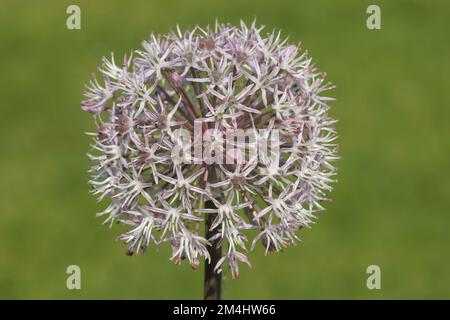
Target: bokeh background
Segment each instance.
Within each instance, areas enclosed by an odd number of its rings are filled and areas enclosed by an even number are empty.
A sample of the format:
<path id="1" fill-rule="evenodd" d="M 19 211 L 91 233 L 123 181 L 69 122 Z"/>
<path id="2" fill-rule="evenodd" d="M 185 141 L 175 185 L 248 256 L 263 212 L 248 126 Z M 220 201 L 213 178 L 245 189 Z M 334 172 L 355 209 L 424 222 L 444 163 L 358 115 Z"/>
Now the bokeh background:
<path id="1" fill-rule="evenodd" d="M 139 257 L 126 257 L 124 245 L 114 239 L 122 229 L 102 226 L 94 214 L 106 204 L 98 204 L 89 193 L 86 155 L 90 140 L 83 132 L 93 129 L 91 117 L 79 109 L 83 87 L 99 64 L 102 56 L 114 51 L 118 57 L 137 48 L 150 32 L 168 32 L 178 23 L 183 27 L 211 24 L 216 19 L 237 24 L 241 17 L 250 23 L 255 18 L 269 29 L 280 28 L 293 42 L 301 41 L 337 88 L 331 114 L 339 120 L 340 145 L 339 182 L 331 196 L 333 200 L 312 229 L 301 231 L 302 244 L 264 258 L 261 249 L 251 255 L 252 269 L 243 266 L 240 280 L 224 282 L 224 298 L 287 299 L 343 298 L 347 299 L 450 298 L 450 176 L 449 107 L 450 44 L 448 34 L 450 27 L 450 3 L 446 1 L 363 1 L 301 0 L 143 1 L 11 1 L 0 2 L 0 298 L 63 299 L 99 298 L 136 299 L 202 298 L 203 269 L 193 271 L 186 265 L 178 267 L 168 261 L 169 251 L 166 247 Z M 381 6 L 382 29 L 374 32 L 366 28 L 366 8 L 370 3 Z M 72 264 L 80 265 L 82 274 L 82 290 L 66 290 L 66 267 Z M 66 30 L 66 7 L 77 3 L 81 8 L 81 30 Z M 382 290 L 368 290 L 366 268 L 371 264 L 380 265 L 382 274 Z"/>

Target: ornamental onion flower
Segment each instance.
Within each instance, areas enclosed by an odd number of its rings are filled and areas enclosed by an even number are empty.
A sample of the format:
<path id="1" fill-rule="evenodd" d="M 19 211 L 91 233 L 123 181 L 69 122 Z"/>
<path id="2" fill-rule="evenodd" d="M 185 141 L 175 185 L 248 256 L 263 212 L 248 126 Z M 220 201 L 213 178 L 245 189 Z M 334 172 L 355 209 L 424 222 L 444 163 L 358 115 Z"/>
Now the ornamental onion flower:
<path id="1" fill-rule="evenodd" d="M 185 260 L 195 269 L 204 258 L 208 269 L 218 275 L 227 265 L 233 278 L 239 277 L 239 262 L 251 265 L 247 254 L 260 242 L 266 253 L 280 250 L 298 242 L 297 231 L 303 227 L 308 227 L 314 222 L 316 212 L 324 209 L 321 203 L 326 200 L 336 173 L 333 163 L 337 158 L 335 122 L 328 114 L 330 98 L 323 93 L 334 88 L 316 68 L 308 54 L 297 45 L 292 45 L 277 32 L 264 34 L 263 27 L 241 23 L 239 27 L 216 23 L 213 28 L 196 26 L 193 30 L 183 32 L 179 29 L 166 35 L 152 35 L 130 56 L 126 56 L 118 65 L 113 54 L 110 59 L 104 58 L 97 76 L 87 85 L 82 109 L 92 114 L 97 128 L 93 136 L 92 150 L 88 155 L 93 162 L 90 181 L 92 192 L 100 200 L 109 199 L 109 206 L 97 216 L 104 216 L 108 225 L 118 222 L 130 228 L 118 238 L 128 245 L 128 255 L 144 252 L 150 247 L 168 243 L 172 248 L 171 260 L 178 264 Z M 248 238 L 248 230 L 258 230 L 253 240 Z M 201 223 L 205 223 L 206 235 L 201 232 Z M 246 134 L 245 139 L 238 139 L 241 132 Z"/>

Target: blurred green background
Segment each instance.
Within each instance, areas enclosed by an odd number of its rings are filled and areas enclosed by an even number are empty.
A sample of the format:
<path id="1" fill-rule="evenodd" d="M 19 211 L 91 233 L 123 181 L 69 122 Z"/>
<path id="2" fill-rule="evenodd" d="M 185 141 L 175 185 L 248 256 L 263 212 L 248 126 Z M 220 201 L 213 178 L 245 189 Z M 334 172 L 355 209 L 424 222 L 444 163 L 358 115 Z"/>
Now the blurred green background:
<path id="1" fill-rule="evenodd" d="M 104 56 L 113 51 L 118 57 L 137 48 L 150 32 L 168 32 L 178 23 L 183 27 L 211 24 L 216 19 L 237 24 L 241 17 L 250 23 L 255 17 L 269 29 L 279 28 L 294 41 L 301 41 L 337 88 L 331 114 L 339 120 L 340 146 L 339 181 L 331 195 L 333 199 L 314 227 L 299 234 L 304 242 L 281 253 L 264 257 L 260 249 L 251 255 L 252 269 L 243 266 L 240 280 L 225 280 L 223 298 L 287 299 L 354 298 L 450 298 L 450 174 L 449 109 L 450 41 L 450 3 L 446 1 L 293 1 L 234 0 L 212 1 L 11 1 L 0 2 L 0 155 L 0 298 L 65 299 L 94 298 L 155 299 L 182 298 L 197 299 L 202 297 L 203 269 L 193 271 L 186 265 L 177 267 L 168 261 L 169 253 L 166 247 L 139 257 L 126 257 L 124 245 L 114 240 L 121 227 L 106 228 L 95 215 L 106 203 L 99 205 L 89 193 L 87 170 L 90 164 L 86 157 L 90 139 L 83 133 L 93 128 L 91 116 L 79 110 L 83 87 Z M 374 32 L 366 28 L 366 8 L 370 3 L 381 6 L 382 29 Z M 80 265 L 82 274 L 82 290 L 66 290 L 66 267 L 72 264 Z M 66 8 L 70 3 L 81 6 L 81 30 L 66 30 Z M 380 265 L 382 274 L 382 290 L 368 290 L 366 268 L 371 264 Z"/>

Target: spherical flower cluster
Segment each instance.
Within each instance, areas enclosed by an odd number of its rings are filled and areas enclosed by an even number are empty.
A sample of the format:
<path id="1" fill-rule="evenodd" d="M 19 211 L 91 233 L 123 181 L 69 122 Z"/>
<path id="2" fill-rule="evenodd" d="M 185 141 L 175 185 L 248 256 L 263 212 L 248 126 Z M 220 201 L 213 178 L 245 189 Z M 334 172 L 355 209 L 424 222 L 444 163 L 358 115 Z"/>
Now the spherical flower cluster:
<path id="1" fill-rule="evenodd" d="M 98 216 L 106 216 L 105 223 L 111 224 L 115 221 L 129 226 L 129 230 L 118 238 L 129 245 L 128 254 L 143 252 L 152 244 L 170 243 L 173 251 L 171 259 L 178 263 L 186 259 L 195 269 L 202 259 L 210 260 L 209 248 L 213 244 L 222 248 L 222 257 L 215 266 L 215 272 L 221 272 L 224 265 L 228 265 L 234 278 L 239 275 L 238 262 L 250 264 L 247 255 L 259 242 L 264 246 L 265 252 L 278 251 L 298 241 L 296 231 L 313 223 L 316 211 L 324 209 L 320 203 L 327 199 L 336 171 L 332 163 L 337 159 L 335 121 L 328 116 L 328 102 L 331 98 L 323 96 L 323 92 L 333 88 L 315 68 L 308 54 L 295 45 L 291 45 L 276 32 L 262 34 L 263 27 L 241 23 L 240 27 L 217 23 L 213 28 L 196 26 L 192 31 L 181 32 L 179 28 L 168 35 L 151 35 L 139 50 L 119 64 L 105 58 L 100 68 L 101 82 L 94 78 L 87 87 L 81 109 L 93 114 L 97 129 L 93 136 L 92 151 L 87 155 L 95 163 L 90 171 L 92 191 L 100 201 L 105 198 L 110 200 L 109 206 Z M 251 139 L 238 142 L 229 135 L 240 130 L 253 133 Z M 202 236 L 202 223 L 209 217 L 212 222 L 206 225 L 212 237 Z M 270 152 L 259 151 L 261 141 L 271 145 Z M 188 142 L 178 132 L 189 133 L 194 143 Z M 258 230 L 254 239 L 248 239 L 249 229 Z M 224 158 L 228 161 L 210 161 Z M 225 143 L 233 147 L 226 150 Z"/>

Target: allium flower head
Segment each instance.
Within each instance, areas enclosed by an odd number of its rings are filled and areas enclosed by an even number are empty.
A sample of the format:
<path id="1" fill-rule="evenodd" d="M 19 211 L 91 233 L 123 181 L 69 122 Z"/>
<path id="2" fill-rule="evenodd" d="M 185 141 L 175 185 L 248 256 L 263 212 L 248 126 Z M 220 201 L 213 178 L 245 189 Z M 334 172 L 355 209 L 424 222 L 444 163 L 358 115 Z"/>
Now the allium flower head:
<path id="1" fill-rule="evenodd" d="M 260 242 L 266 252 L 278 251 L 298 241 L 297 231 L 313 222 L 317 211 L 324 209 L 321 202 L 327 199 L 336 172 L 332 163 L 336 158 L 334 120 L 328 116 L 328 101 L 333 100 L 322 93 L 333 88 L 311 62 L 311 58 L 296 45 L 291 45 L 276 32 L 266 33 L 254 23 L 249 27 L 241 22 L 240 27 L 216 23 L 214 28 L 196 26 L 192 31 L 178 31 L 163 35 L 151 35 L 133 55 L 116 64 L 114 56 L 103 60 L 98 81 L 95 77 L 87 87 L 82 110 L 92 113 L 97 127 L 89 157 L 93 162 L 90 183 L 99 200 L 109 199 L 108 207 L 97 215 L 106 217 L 105 223 L 119 222 L 130 228 L 118 238 L 128 244 L 128 255 L 146 251 L 148 247 L 169 242 L 172 248 L 172 259 L 176 264 L 186 259 L 195 269 L 202 259 L 210 260 L 208 248 L 213 244 L 222 248 L 222 257 L 215 266 L 216 272 L 221 272 L 224 265 L 228 265 L 234 278 L 239 275 L 238 261 L 251 265 L 246 254 Z M 208 216 L 213 218 L 208 228 L 211 235 L 208 239 L 200 233 L 201 224 Z M 249 229 L 259 230 L 253 240 L 249 239 L 246 234 Z M 246 139 L 238 139 L 235 134 L 246 133 Z"/>

